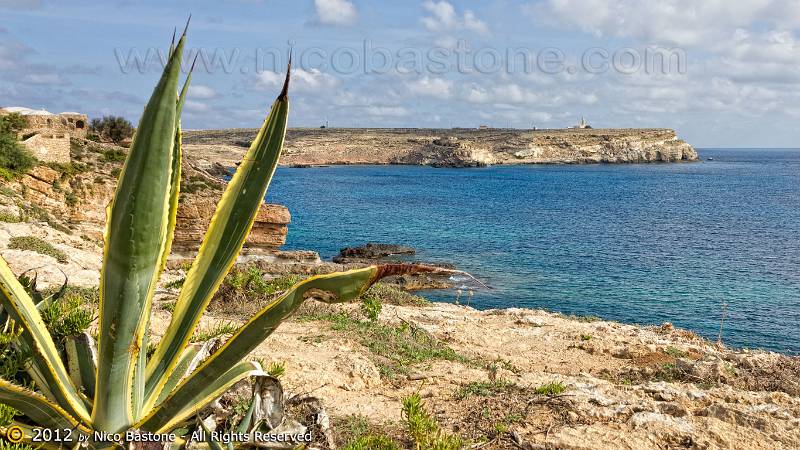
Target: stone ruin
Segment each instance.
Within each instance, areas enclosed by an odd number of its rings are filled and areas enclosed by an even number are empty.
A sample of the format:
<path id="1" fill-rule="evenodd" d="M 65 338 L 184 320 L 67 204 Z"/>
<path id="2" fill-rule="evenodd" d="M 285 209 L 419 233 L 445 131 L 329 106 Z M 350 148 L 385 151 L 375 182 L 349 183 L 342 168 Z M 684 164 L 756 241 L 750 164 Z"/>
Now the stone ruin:
<path id="1" fill-rule="evenodd" d="M 38 160 L 46 162 L 66 163 L 70 162 L 70 138 L 85 138 L 87 133 L 88 119 L 86 115 L 75 112 L 64 112 L 56 115 L 45 110 L 36 110 L 24 107 L 7 107 L 0 109 L 0 116 L 15 113 L 24 117 L 27 123 L 26 127 L 20 131 L 19 136 L 21 143 L 31 151 Z"/>

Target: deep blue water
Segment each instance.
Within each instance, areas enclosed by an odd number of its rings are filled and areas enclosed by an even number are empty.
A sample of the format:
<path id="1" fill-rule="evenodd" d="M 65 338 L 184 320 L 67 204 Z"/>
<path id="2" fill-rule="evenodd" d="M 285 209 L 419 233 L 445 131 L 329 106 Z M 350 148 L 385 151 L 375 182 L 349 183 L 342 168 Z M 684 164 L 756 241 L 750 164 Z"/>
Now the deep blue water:
<path id="1" fill-rule="evenodd" d="M 726 345 L 765 348 L 797 354 L 800 348 L 800 150 L 700 150 L 702 158 L 714 157 L 714 161 L 674 164 L 493 167 L 477 169 L 443 169 L 409 166 L 376 166 L 279 169 L 266 200 L 287 205 L 293 214 L 286 249 L 315 249 L 324 257 L 332 257 L 342 247 L 374 241 L 404 244 L 417 248 L 420 260 L 451 262 L 492 286 L 493 291 L 476 290 L 472 305 L 479 308 L 532 307 L 640 324 L 660 324 L 666 320 L 716 340 L 724 302 L 728 304 L 723 336 Z M 430 291 L 423 294 L 435 300 L 454 301 L 456 291 Z"/>

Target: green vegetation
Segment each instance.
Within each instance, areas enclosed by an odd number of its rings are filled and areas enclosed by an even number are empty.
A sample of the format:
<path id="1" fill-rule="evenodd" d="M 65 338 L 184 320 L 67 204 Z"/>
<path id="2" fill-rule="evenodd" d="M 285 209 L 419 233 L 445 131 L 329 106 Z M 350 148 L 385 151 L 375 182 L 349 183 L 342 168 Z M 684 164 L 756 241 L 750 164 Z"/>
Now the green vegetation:
<path id="1" fill-rule="evenodd" d="M 399 374 L 408 374 L 412 366 L 418 363 L 433 360 L 443 360 L 470 363 L 469 359 L 461 355 L 422 329 L 405 323 L 397 325 L 386 325 L 376 321 L 355 319 L 344 312 L 336 313 L 308 314 L 300 316 L 300 320 L 322 320 L 330 322 L 332 329 L 354 335 L 356 339 L 376 356 L 375 361 L 382 375 L 390 379 L 394 378 Z"/>
<path id="2" fill-rule="evenodd" d="M 279 294 L 286 291 L 304 278 L 297 275 L 286 275 L 267 279 L 262 270 L 255 266 L 249 266 L 244 268 L 234 268 L 225 278 L 222 285 L 209 306 L 210 310 L 226 314 L 241 315 L 252 313 L 262 308 Z M 174 282 L 184 284 L 181 279 Z M 168 283 L 167 287 L 175 287 Z"/>
<path id="3" fill-rule="evenodd" d="M 13 180 L 28 172 L 35 164 L 36 160 L 32 154 L 25 147 L 18 143 L 15 136 L 8 134 L 0 133 L 0 178 L 9 181 Z"/>
<path id="4" fill-rule="evenodd" d="M 13 214 L 6 212 L 0 212 L 0 222 L 13 223 L 18 223 L 22 221 L 21 217 L 19 215 Z"/>
<path id="5" fill-rule="evenodd" d="M 375 322 L 378 318 L 382 309 L 382 304 L 380 300 L 374 296 L 362 296 L 361 311 L 370 321 Z"/>
<path id="6" fill-rule="evenodd" d="M 269 375 L 274 377 L 279 378 L 284 375 L 286 370 L 284 362 L 271 362 L 268 366 L 266 370 Z"/>
<path id="7" fill-rule="evenodd" d="M 1 116 L 0 117 L 0 134 L 9 134 L 14 135 L 25 128 L 27 125 L 27 121 L 24 116 L 17 113 L 13 113 Z"/>
<path id="8" fill-rule="evenodd" d="M 78 162 L 60 163 L 50 162 L 45 165 L 57 172 L 61 175 L 62 179 L 67 179 L 77 174 L 86 172 L 90 169 L 88 165 L 83 163 Z"/>
<path id="9" fill-rule="evenodd" d="M 64 194 L 65 200 L 66 205 L 72 207 L 77 205 L 79 201 L 77 196 L 74 192 L 70 191 L 69 191 Z"/>
<path id="10" fill-rule="evenodd" d="M 71 230 L 55 220 L 49 213 L 48 211 L 33 203 L 25 204 L 20 202 L 16 205 L 21 209 L 20 218 L 21 222 L 27 222 L 31 220 L 38 220 L 46 222 L 50 227 L 67 234 L 72 234 L 72 230 Z"/>
<path id="11" fill-rule="evenodd" d="M 87 330 L 92 320 L 91 312 L 92 304 L 96 302 L 97 290 L 67 286 L 60 289 L 51 289 L 37 292 L 35 284 L 35 277 L 32 279 L 22 275 L 19 280 L 24 289 L 39 301 L 46 302 L 41 309 L 42 319 L 48 331 L 54 338 L 55 343 L 60 351 L 64 349 L 63 344 L 66 337 L 82 333 Z M 11 381 L 19 385 L 26 386 L 32 384 L 32 380 L 27 371 L 27 366 L 30 361 L 30 354 L 18 350 L 21 328 L 14 331 L 0 332 L 0 378 Z M 8 426 L 15 417 L 21 414 L 18 410 L 6 404 L 0 404 L 0 426 Z M 29 447 L 0 446 L 0 448 L 18 448 L 31 449 Z M 0 439 L 0 443 L 7 444 L 4 440 Z"/>
<path id="12" fill-rule="evenodd" d="M 385 436 L 368 434 L 361 436 L 345 445 L 341 450 L 398 450 L 401 448 L 390 438 Z"/>
<path id="13" fill-rule="evenodd" d="M 10 238 L 8 248 L 33 251 L 40 254 L 50 256 L 56 259 L 60 263 L 64 263 L 68 262 L 68 257 L 64 252 L 56 248 L 46 241 L 40 238 L 32 236 L 18 236 Z"/>
<path id="14" fill-rule="evenodd" d="M 96 140 L 106 140 L 119 143 L 133 136 L 134 129 L 131 123 L 122 117 L 112 116 L 105 116 L 100 119 L 96 118 L 92 119 L 90 123 L 90 132 L 99 139 Z"/>
<path id="15" fill-rule="evenodd" d="M 66 337 L 77 335 L 88 329 L 94 319 L 93 313 L 88 307 L 90 303 L 86 298 L 79 294 L 74 293 L 65 296 L 61 299 L 53 302 L 40 310 L 41 316 L 51 335 L 56 343 L 62 342 Z"/>
<path id="16" fill-rule="evenodd" d="M 239 328 L 238 326 L 230 322 L 225 322 L 223 323 L 219 323 L 208 327 L 204 329 L 197 329 L 191 339 L 192 342 L 204 342 L 219 337 L 227 335 L 231 335 L 236 332 Z"/>
<path id="17" fill-rule="evenodd" d="M 666 354 L 675 358 L 683 358 L 687 356 L 687 353 L 673 346 L 668 346 L 664 351 Z"/>
<path id="18" fill-rule="evenodd" d="M 34 447 L 24 443 L 11 443 L 4 439 L 0 439 L 0 450 L 34 450 Z M 38 445 L 35 449 L 39 449 Z"/>
<path id="19" fill-rule="evenodd" d="M 342 441 L 347 442 L 341 450 L 399 450 L 400 446 L 392 439 L 372 427 L 366 417 L 362 415 L 351 415 L 346 417 L 342 423 L 336 424 L 335 428 L 342 436 Z"/>
<path id="20" fill-rule="evenodd" d="M 581 334 L 580 337 L 581 340 L 584 341 L 588 341 L 592 339 L 592 335 L 590 334 Z"/>
<path id="21" fill-rule="evenodd" d="M 590 323 L 602 320 L 600 317 L 591 315 L 578 315 L 570 314 L 556 313 L 556 316 L 564 319 L 577 321 L 579 322 Z"/>
<path id="22" fill-rule="evenodd" d="M 101 161 L 106 162 L 120 162 L 125 161 L 126 155 L 124 151 L 117 149 L 104 149 L 101 154 Z"/>
<path id="23" fill-rule="evenodd" d="M 9 115 L 0 116 L 0 178 L 9 181 L 15 179 L 29 171 L 35 165 L 36 160 L 29 150 L 28 150 L 17 141 L 17 133 L 28 125 L 25 118 L 18 114 L 14 113 Z"/>
<path id="24" fill-rule="evenodd" d="M 225 279 L 224 283 L 238 293 L 244 295 L 271 296 L 275 294 L 286 290 L 301 280 L 302 278 L 296 275 L 288 275 L 267 280 L 262 270 L 255 266 L 250 266 L 244 269 L 234 269 Z"/>
<path id="25" fill-rule="evenodd" d="M 177 279 L 172 281 L 165 284 L 165 288 L 174 289 L 180 289 L 185 281 L 185 277 L 181 277 Z"/>
<path id="26" fill-rule="evenodd" d="M 194 193 L 199 192 L 205 190 L 221 190 L 222 188 L 219 184 L 211 182 L 205 178 L 200 176 L 191 176 L 187 179 L 182 180 L 181 185 L 181 191 L 187 193 Z"/>
<path id="27" fill-rule="evenodd" d="M 459 389 L 456 394 L 456 398 L 462 400 L 472 396 L 479 396 L 486 397 L 507 391 L 516 386 L 514 383 L 504 380 L 495 380 L 497 381 L 483 382 L 473 382 L 466 385 Z"/>
<path id="28" fill-rule="evenodd" d="M 442 430 L 437 422 L 425 409 L 419 394 L 414 394 L 403 399 L 402 404 L 402 414 L 408 428 L 410 434 L 416 444 L 417 448 L 423 449 L 440 450 L 457 450 L 465 447 L 465 442 L 458 436 L 446 433 Z"/>
<path id="29" fill-rule="evenodd" d="M 374 300 L 384 304 L 410 306 L 425 306 L 430 305 L 430 301 L 420 296 L 414 295 L 393 285 L 384 283 L 377 283 L 371 287 L 362 297 L 365 302 Z"/>
<path id="30" fill-rule="evenodd" d="M 541 385 L 534 390 L 534 393 L 538 395 L 556 396 L 566 391 L 566 386 L 562 383 L 558 381 L 554 381 L 549 383 Z"/>

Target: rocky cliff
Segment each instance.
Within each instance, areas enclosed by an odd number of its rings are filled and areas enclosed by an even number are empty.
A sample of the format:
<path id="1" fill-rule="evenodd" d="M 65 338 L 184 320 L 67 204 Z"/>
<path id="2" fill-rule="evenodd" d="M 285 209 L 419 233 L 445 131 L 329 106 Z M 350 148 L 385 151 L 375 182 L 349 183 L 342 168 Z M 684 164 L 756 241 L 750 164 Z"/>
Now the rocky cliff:
<path id="1" fill-rule="evenodd" d="M 569 129 L 563 130 L 461 129 L 293 129 L 288 132 L 282 163 L 291 166 L 342 164 L 407 164 L 452 167 L 467 167 L 497 164 L 596 163 L 637 163 L 695 161 L 699 157 L 691 145 L 678 138 L 674 130 L 666 129 Z M 255 135 L 256 130 L 239 129 L 188 132 L 184 140 L 187 150 L 194 158 L 231 165 L 237 161 Z"/>
<path id="2" fill-rule="evenodd" d="M 16 182 L 3 184 L 0 188 L 0 251 L 17 273 L 33 268 L 40 268 L 42 285 L 50 285 L 63 281 L 62 270 L 74 285 L 96 285 L 101 263 L 103 233 L 106 216 L 105 206 L 111 201 L 126 150 L 120 147 L 73 138 L 71 148 L 71 162 L 67 164 L 53 164 L 37 166 Z M 172 255 L 170 259 L 171 266 L 178 266 L 194 257 L 214 212 L 225 185 L 223 181 L 200 168 L 191 160 L 184 160 L 180 201 Z M 289 211 L 282 205 L 263 204 L 242 252 L 244 260 L 276 254 L 285 241 L 290 217 Z M 67 262 L 30 250 L 8 249 L 8 242 L 12 237 L 30 236 L 43 239 L 66 253 Z"/>
<path id="3" fill-rule="evenodd" d="M 176 232 L 173 244 L 173 259 L 188 259 L 194 256 L 201 243 L 219 199 L 214 196 L 194 196 L 180 203 L 177 214 Z M 290 216 L 288 209 L 282 205 L 264 204 L 258 212 L 255 223 L 247 239 L 242 255 L 248 256 L 273 253 L 285 243 Z"/>

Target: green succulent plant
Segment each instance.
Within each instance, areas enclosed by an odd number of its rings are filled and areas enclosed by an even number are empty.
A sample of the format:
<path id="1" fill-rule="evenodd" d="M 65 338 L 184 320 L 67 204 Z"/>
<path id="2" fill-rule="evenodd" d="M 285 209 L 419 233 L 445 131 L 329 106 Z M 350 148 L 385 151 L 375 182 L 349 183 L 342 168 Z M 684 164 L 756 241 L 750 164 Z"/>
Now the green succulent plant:
<path id="1" fill-rule="evenodd" d="M 378 280 L 386 276 L 416 272 L 443 272 L 435 267 L 408 265 L 376 266 L 306 278 L 279 295 L 216 349 L 206 343 L 190 343 L 202 314 L 235 261 L 252 226 L 278 162 L 284 140 L 289 109 L 288 92 L 290 64 L 282 91 L 222 196 L 200 248 L 176 300 L 171 321 L 152 355 L 148 356 L 150 315 L 156 285 L 170 252 L 175 225 L 181 175 L 181 112 L 191 78 L 191 70 L 182 88 L 178 91 L 186 31 L 175 44 L 173 40 L 166 66 L 143 113 L 119 179 L 114 197 L 108 206 L 100 290 L 99 323 L 97 344 L 88 333 L 67 337 L 61 351 L 48 331 L 29 291 L 18 281 L 5 261 L 0 258 L 0 303 L 12 326 L 19 334 L 14 346 L 31 357 L 25 369 L 34 383 L 24 387 L 0 378 L 0 402 L 20 411 L 11 425 L 24 429 L 26 441 L 31 439 L 37 429 L 70 430 L 73 445 L 79 442 L 95 448 L 127 445 L 131 442 L 96 439 L 96 433 L 152 432 L 161 434 L 192 424 L 200 410 L 245 377 L 266 375 L 263 367 L 244 358 L 309 297 L 328 302 L 343 302 L 355 299 Z"/>

